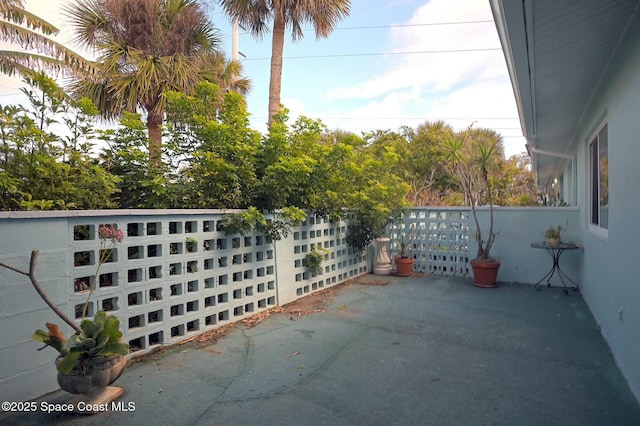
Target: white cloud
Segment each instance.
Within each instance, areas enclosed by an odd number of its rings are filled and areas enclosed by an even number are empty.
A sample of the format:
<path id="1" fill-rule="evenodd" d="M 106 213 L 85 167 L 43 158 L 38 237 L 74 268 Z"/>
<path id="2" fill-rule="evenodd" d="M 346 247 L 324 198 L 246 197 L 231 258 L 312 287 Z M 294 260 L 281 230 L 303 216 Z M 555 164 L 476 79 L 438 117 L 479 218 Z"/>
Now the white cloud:
<path id="1" fill-rule="evenodd" d="M 394 63 L 389 70 L 353 87 L 340 87 L 327 93 L 328 99 L 339 99 L 356 98 L 370 99 L 395 90 L 418 84 L 434 91 L 447 90 L 462 82 L 481 80 L 491 71 L 496 58 L 502 59 L 502 53 L 498 51 L 471 51 L 467 52 L 435 53 L 419 53 L 404 55 L 388 55 L 388 61 Z M 490 23 L 441 25 L 433 26 L 403 26 L 391 28 L 391 53 L 410 52 L 423 52 L 495 48 L 499 48 L 499 41 L 496 34 L 494 24 Z M 433 0 L 418 8 L 406 25 L 485 20 L 491 20 L 488 3 L 477 0 L 458 0 L 455 7 L 451 7 L 451 2 L 447 0 Z"/>
<path id="2" fill-rule="evenodd" d="M 333 120 L 336 127 L 353 129 L 364 128 L 387 128 L 396 129 L 403 125 L 415 126 L 423 122 L 425 118 L 441 118 L 457 129 L 465 129 L 472 121 L 477 120 L 477 126 L 494 128 L 503 135 L 510 135 L 505 140 L 506 153 L 510 155 L 524 150 L 524 139 L 509 137 L 520 134 L 515 103 L 498 37 L 493 22 L 428 26 L 401 26 L 392 28 L 390 44 L 393 52 L 416 52 L 454 50 L 470 50 L 464 53 L 458 52 L 430 54 L 388 55 L 389 68 L 356 85 L 337 88 L 328 92 L 325 97 L 335 102 L 344 104 L 367 103 L 343 115 L 344 120 Z M 489 3 L 482 0 L 457 0 L 453 8 L 451 0 L 432 0 L 417 8 L 409 20 L 403 24 L 445 23 L 492 20 Z M 388 118 L 372 124 L 374 117 Z M 407 97 L 406 93 L 418 93 L 417 97 Z M 499 50 L 481 51 L 473 50 L 494 48 Z"/>

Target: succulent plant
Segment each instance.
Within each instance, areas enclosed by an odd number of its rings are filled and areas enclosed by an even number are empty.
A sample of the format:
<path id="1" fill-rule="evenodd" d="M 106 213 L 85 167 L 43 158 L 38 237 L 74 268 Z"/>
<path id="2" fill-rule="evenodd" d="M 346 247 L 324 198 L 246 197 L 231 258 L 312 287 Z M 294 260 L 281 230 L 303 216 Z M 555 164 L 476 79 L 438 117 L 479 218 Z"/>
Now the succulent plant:
<path id="1" fill-rule="evenodd" d="M 58 364 L 58 371 L 62 374 L 69 374 L 78 360 L 88 359 L 99 356 L 126 355 L 129 350 L 129 345 L 119 341 L 122 336 L 119 320 L 115 315 L 108 315 L 103 311 L 98 311 L 93 320 L 86 319 L 80 324 L 81 332 L 73 335 L 67 341 L 56 324 L 46 323 L 49 333 L 39 329 L 31 336 L 35 340 L 57 349 L 64 359 Z"/>

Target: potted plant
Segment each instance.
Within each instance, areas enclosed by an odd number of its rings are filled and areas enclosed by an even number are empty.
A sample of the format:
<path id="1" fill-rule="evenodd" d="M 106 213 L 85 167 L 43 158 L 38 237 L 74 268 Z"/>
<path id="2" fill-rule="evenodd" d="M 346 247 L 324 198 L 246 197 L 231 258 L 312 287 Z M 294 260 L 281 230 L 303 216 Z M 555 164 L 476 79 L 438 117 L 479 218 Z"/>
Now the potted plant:
<path id="1" fill-rule="evenodd" d="M 126 364 L 125 356 L 129 351 L 129 345 L 120 341 L 122 336 L 119 319 L 113 315 L 108 315 L 103 311 L 97 311 L 93 320 L 85 318 L 88 306 L 99 276 L 100 267 L 111 258 L 115 244 L 121 242 L 125 234 L 111 225 L 99 227 L 98 235 L 101 242 L 96 272 L 91 286 L 88 290 L 88 296 L 82 310 L 82 318 L 79 326 L 52 302 L 38 281 L 35 273 L 39 252 L 34 249 L 31 254 L 30 266 L 28 272 L 0 262 L 1 266 L 27 276 L 38 293 L 48 306 L 76 332 L 67 339 L 56 324 L 46 323 L 47 331 L 38 330 L 32 335 L 33 339 L 57 350 L 58 356 L 55 361 L 58 373 L 57 378 L 59 386 L 69 393 L 86 395 L 92 402 L 99 399 L 100 403 L 107 403 L 121 395 L 123 390 L 119 388 L 106 388 L 120 376 Z"/>
<path id="2" fill-rule="evenodd" d="M 493 130 L 485 129 L 473 129 L 469 126 L 466 132 L 458 134 L 446 142 L 445 151 L 449 161 L 450 170 L 457 180 L 466 202 L 470 204 L 476 228 L 475 233 L 475 238 L 477 245 L 477 256 L 470 261 L 474 277 L 473 284 L 479 287 L 491 288 L 496 286 L 497 278 L 500 262 L 491 256 L 491 250 L 495 241 L 493 194 L 490 175 L 497 157 L 500 153 L 501 139 Z M 477 207 L 485 204 L 489 206 L 489 225 L 485 233 L 481 227 L 478 217 Z"/>
<path id="3" fill-rule="evenodd" d="M 407 277 L 411 275 L 413 271 L 414 258 L 409 256 L 408 251 L 408 247 L 410 244 L 405 243 L 403 236 L 400 244 L 401 250 L 399 256 L 394 256 L 394 262 L 396 266 L 395 275 L 403 277 Z"/>
<path id="4" fill-rule="evenodd" d="M 546 230 L 544 235 L 545 237 L 545 243 L 548 245 L 556 245 L 560 244 L 561 240 L 561 228 L 559 225 L 556 229 L 552 226 Z"/>

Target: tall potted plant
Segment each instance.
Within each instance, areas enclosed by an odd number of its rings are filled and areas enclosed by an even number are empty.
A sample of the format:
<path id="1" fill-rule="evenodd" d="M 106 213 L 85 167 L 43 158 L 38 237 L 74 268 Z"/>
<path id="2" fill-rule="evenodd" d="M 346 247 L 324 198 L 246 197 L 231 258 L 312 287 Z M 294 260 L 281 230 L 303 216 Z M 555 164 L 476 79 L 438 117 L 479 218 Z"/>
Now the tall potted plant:
<path id="1" fill-rule="evenodd" d="M 491 250 L 495 241 L 494 220 L 493 189 L 491 183 L 490 174 L 501 151 L 501 138 L 493 130 L 485 129 L 474 129 L 470 126 L 466 131 L 458 134 L 446 142 L 445 151 L 448 157 L 450 169 L 457 180 L 466 202 L 470 204 L 475 224 L 475 238 L 477 246 L 477 256 L 470 261 L 474 276 L 473 285 L 486 288 L 496 287 L 497 278 L 500 262 L 491 256 Z M 485 232 L 480 225 L 477 208 L 486 203 L 489 208 L 489 225 Z"/>
<path id="2" fill-rule="evenodd" d="M 410 243 L 405 242 L 403 237 L 400 243 L 401 250 L 400 251 L 400 255 L 394 257 L 394 262 L 396 266 L 395 276 L 407 277 L 412 275 L 413 271 L 414 258 L 409 255 L 408 251 L 408 247 Z"/>

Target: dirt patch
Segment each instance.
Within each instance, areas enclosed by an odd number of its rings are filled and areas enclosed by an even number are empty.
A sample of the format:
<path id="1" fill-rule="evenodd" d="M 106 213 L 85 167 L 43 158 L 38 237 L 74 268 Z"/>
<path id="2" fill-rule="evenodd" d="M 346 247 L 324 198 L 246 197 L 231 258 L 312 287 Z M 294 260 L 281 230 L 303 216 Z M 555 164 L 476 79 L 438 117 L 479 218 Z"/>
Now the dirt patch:
<path id="1" fill-rule="evenodd" d="M 201 347 L 208 346 L 223 338 L 228 335 L 230 329 L 236 326 L 238 323 L 233 323 L 211 330 L 184 340 L 177 343 L 164 345 L 158 347 L 149 352 L 140 355 L 134 356 L 127 362 L 127 367 L 152 360 L 158 360 L 160 356 L 166 352 L 177 348 L 186 344 L 192 344 L 196 347 Z"/>
<path id="2" fill-rule="evenodd" d="M 389 284 L 391 282 L 388 280 L 383 280 L 376 278 L 368 278 L 362 277 L 355 280 L 354 281 L 355 285 L 356 284 L 371 286 L 385 286 Z"/>

